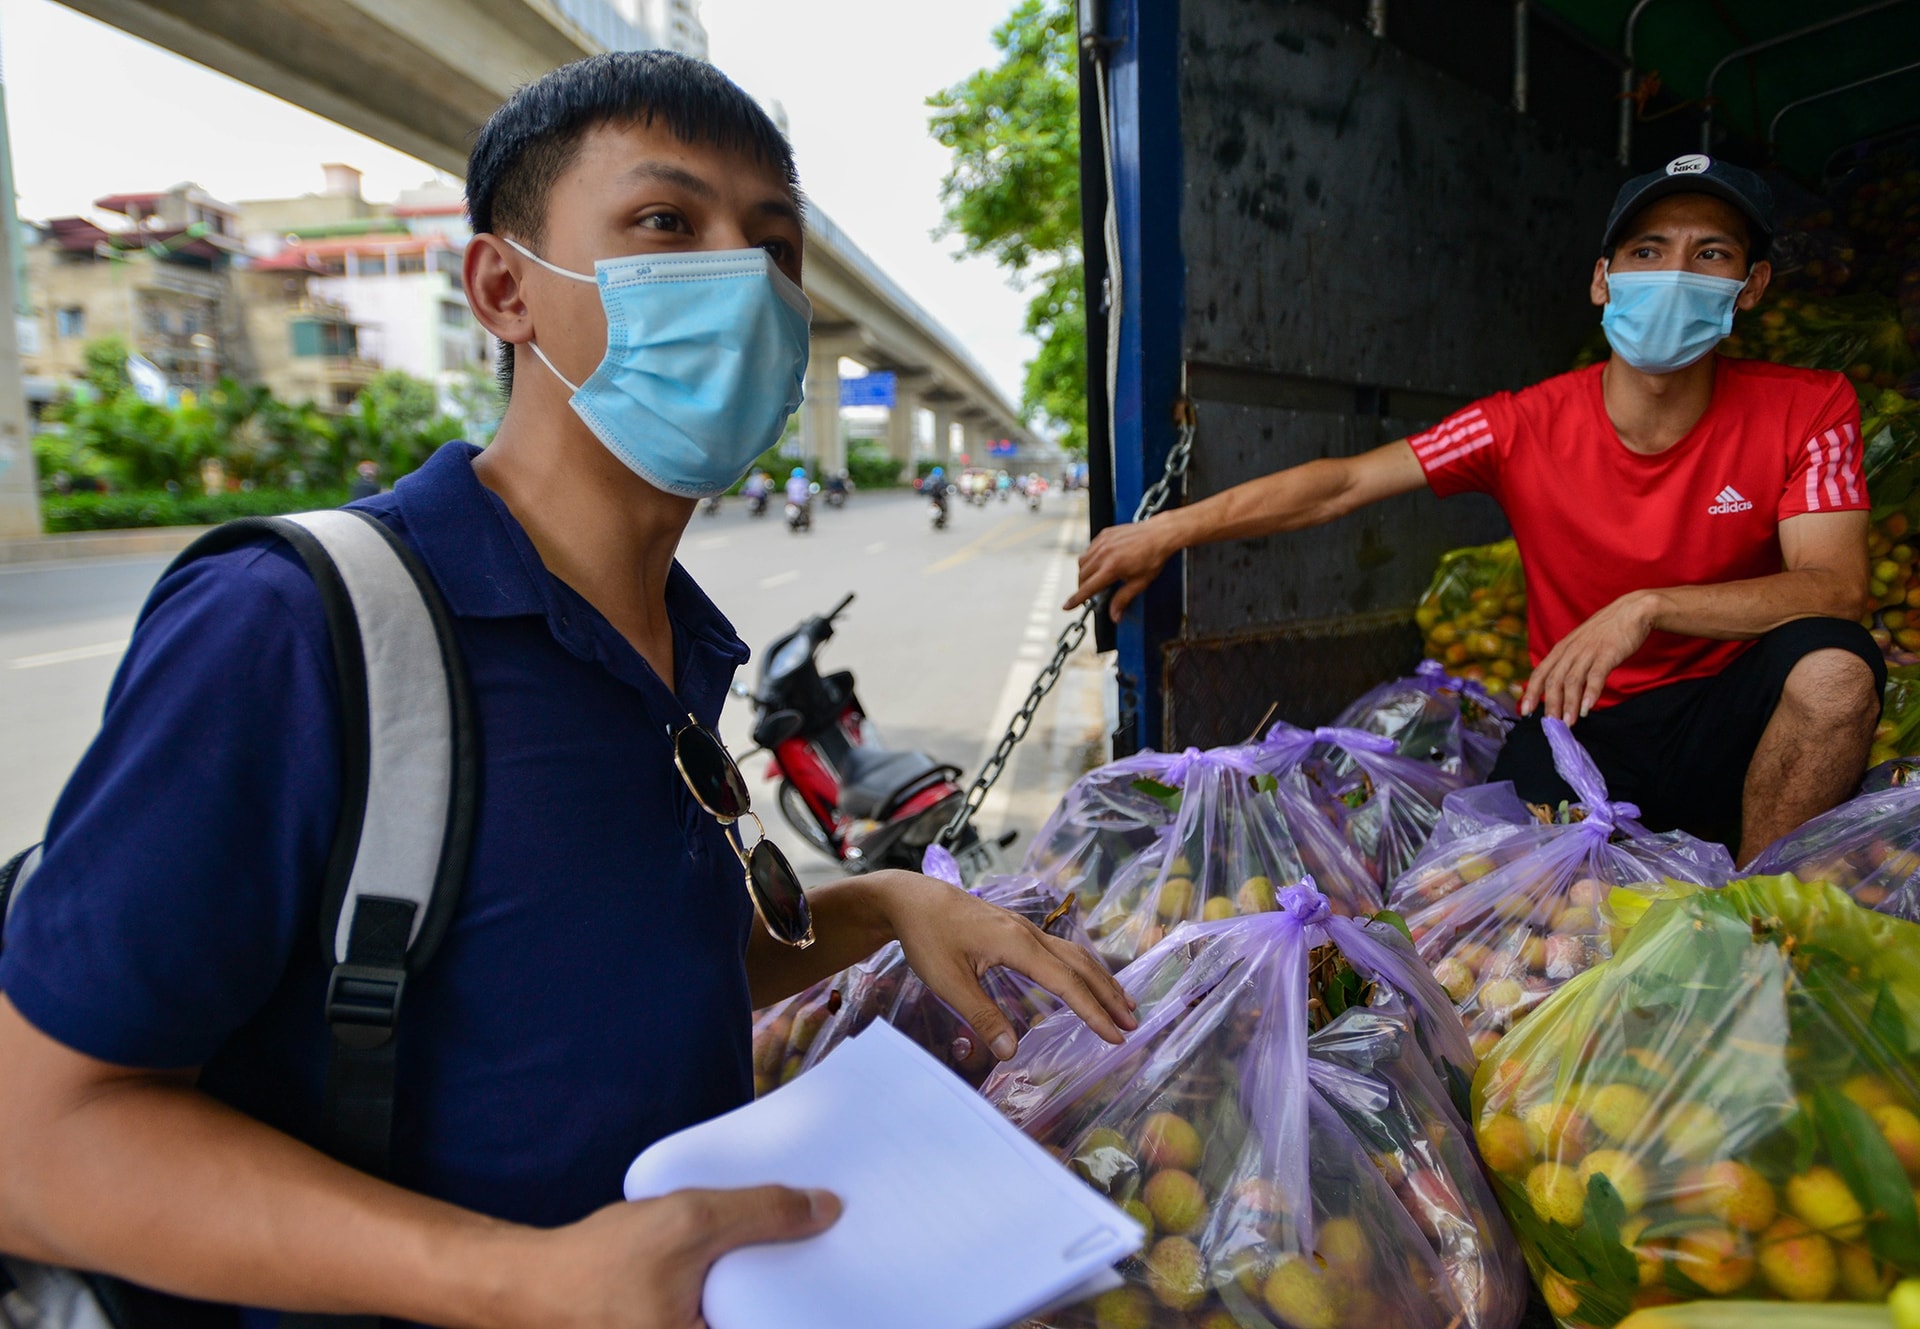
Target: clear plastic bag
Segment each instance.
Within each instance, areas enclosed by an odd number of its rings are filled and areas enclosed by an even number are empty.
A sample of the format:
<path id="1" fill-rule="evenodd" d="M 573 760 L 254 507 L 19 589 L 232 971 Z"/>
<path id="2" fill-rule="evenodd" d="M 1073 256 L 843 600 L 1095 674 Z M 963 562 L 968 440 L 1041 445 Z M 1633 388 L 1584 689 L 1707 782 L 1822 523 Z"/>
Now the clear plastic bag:
<path id="1" fill-rule="evenodd" d="M 1716 887 L 1736 871 L 1727 849 L 1677 831 L 1653 835 L 1634 821 L 1636 807 L 1609 801 L 1601 774 L 1564 724 L 1550 717 L 1544 722 L 1557 768 L 1581 799 L 1563 810 L 1534 812 L 1511 796 L 1511 785 L 1482 786 L 1462 793 L 1461 821 L 1487 826 L 1449 841 L 1413 867 L 1388 893 L 1388 907 L 1404 916 L 1421 954 L 1455 1002 L 1479 1056 L 1566 982 L 1611 954 L 1611 928 L 1602 906 L 1613 887 L 1654 893 L 1671 880 Z M 1503 811 L 1520 818 L 1503 826 L 1488 823 Z"/>
<path id="2" fill-rule="evenodd" d="M 897 941 L 841 974 L 834 985 L 840 993 L 799 1058 L 794 1074 L 810 1069 L 842 1042 L 880 1018 L 936 1057 L 970 1085 L 978 1086 L 997 1062 L 990 1050 L 964 1019 L 929 989 L 907 963 Z M 1071 898 L 1059 896 L 1049 886 L 1019 875 L 988 878 L 972 890 L 978 897 L 1027 919 L 1052 934 L 1091 948 Z M 979 979 L 982 988 L 1008 1018 L 1019 1038 L 1041 1017 L 1061 1008 L 1061 1002 L 1022 974 L 1003 968 L 993 968 Z"/>
<path id="3" fill-rule="evenodd" d="M 1426 653 L 1457 678 L 1479 682 L 1496 694 L 1503 692 L 1517 700 L 1531 671 L 1526 614 L 1526 583 L 1516 542 L 1511 538 L 1488 545 L 1454 550 L 1443 555 L 1431 583 L 1415 612 L 1416 622 L 1425 639 Z"/>
<path id="4" fill-rule="evenodd" d="M 1888 681 L 1883 693 L 1883 710 L 1874 734 L 1869 760 L 1875 766 L 1896 758 L 1920 755 L 1920 666 L 1896 665 L 1888 666 Z"/>
<path id="5" fill-rule="evenodd" d="M 1324 727 L 1309 731 L 1282 724 L 1273 727 L 1258 748 L 1274 774 L 1323 812 L 1382 887 L 1406 870 L 1428 841 L 1439 819 L 1444 798 L 1464 785 L 1466 777 L 1400 753 L 1392 739 L 1352 728 Z"/>
<path id="6" fill-rule="evenodd" d="M 1920 924 L 1920 784 L 1901 780 L 1875 792 L 1864 793 L 1807 822 L 1766 849 L 1749 869 L 1754 875 L 1791 874 L 1803 881 L 1824 881 L 1839 888 L 1864 907 Z"/>
<path id="7" fill-rule="evenodd" d="M 1333 1329 L 1337 1326 L 1502 1329 L 1515 1325 L 1525 1302 L 1524 1271 L 1470 1150 L 1462 1123 L 1419 1045 L 1419 1024 L 1445 1039 L 1446 1011 L 1403 939 L 1390 926 L 1339 917 L 1310 885 L 1283 889 L 1278 912 L 1184 927 L 1121 973 L 1121 983 L 1139 1002 L 1140 1026 L 1121 1047 L 1106 1046 L 1077 1020 L 1058 1016 L 1037 1026 L 982 1090 L 1008 1117 L 1149 1227 L 1141 1255 L 1120 1266 L 1127 1286 L 1036 1321 L 1050 1328 Z M 1427 990 L 1439 1018 L 1423 1020 L 1396 982 Z"/>
<path id="8" fill-rule="evenodd" d="M 1076 781 L 1032 841 L 1019 873 L 1051 884 L 1062 893 L 1073 892 L 1084 911 L 1102 902 L 1113 879 L 1133 861 L 1161 844 L 1175 817 L 1174 806 L 1164 797 L 1143 791 L 1161 783 L 1174 757 L 1148 750 L 1095 769 Z"/>
<path id="9" fill-rule="evenodd" d="M 818 982 L 796 995 L 757 1011 L 753 1020 L 751 1052 L 756 1098 L 789 1081 L 803 1069 L 808 1053 L 830 1016 L 838 1011 L 843 1000 L 844 972 Z"/>
<path id="10" fill-rule="evenodd" d="M 1141 755 L 1116 764 L 1130 780 L 1124 797 L 1114 787 L 1113 766 L 1093 773 L 1076 785 L 1049 827 L 1052 839 L 1036 853 L 1075 838 L 1061 829 L 1084 809 L 1095 826 L 1082 828 L 1082 860 L 1055 860 L 1049 884 L 1091 901 L 1084 924 L 1098 952 L 1115 968 L 1128 964 L 1182 922 L 1211 920 L 1272 910 L 1277 885 L 1314 875 L 1339 912 L 1367 916 L 1379 909 L 1380 893 L 1372 874 L 1325 815 L 1303 793 L 1269 771 L 1270 755 L 1252 746 Z M 1151 832 L 1151 842 L 1121 862 L 1117 846 L 1132 844 L 1143 828 Z M 1156 805 L 1149 811 L 1128 800 L 1142 798 Z M 1125 817 L 1139 818 L 1130 828 L 1116 823 Z"/>
<path id="11" fill-rule="evenodd" d="M 1412 675 L 1380 684 L 1349 705 L 1334 721 L 1335 727 L 1361 730 L 1392 739 L 1401 755 L 1429 762 L 1474 782 L 1487 779 L 1515 717 L 1507 702 L 1492 695 L 1479 682 L 1453 678 L 1437 660 L 1422 660 Z"/>
<path id="12" fill-rule="evenodd" d="M 1756 877 L 1651 903 L 1609 962 L 1575 979 L 1496 1049 L 1477 1074 L 1472 1103 L 1479 1149 L 1550 1308 L 1563 1326 L 1610 1326 L 1641 1307 L 1718 1296 L 1803 1301 L 1883 1299 L 1895 1275 L 1920 1272 L 1920 1219 L 1913 1190 L 1920 1162 L 1920 928 L 1858 908 L 1839 890 L 1786 877 Z"/>

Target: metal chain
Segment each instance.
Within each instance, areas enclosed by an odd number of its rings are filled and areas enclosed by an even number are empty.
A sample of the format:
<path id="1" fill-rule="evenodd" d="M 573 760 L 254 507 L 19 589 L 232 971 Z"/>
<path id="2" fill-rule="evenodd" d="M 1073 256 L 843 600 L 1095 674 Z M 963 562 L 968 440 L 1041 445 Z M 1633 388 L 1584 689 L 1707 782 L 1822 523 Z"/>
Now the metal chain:
<path id="1" fill-rule="evenodd" d="M 1085 639 L 1092 617 L 1105 602 L 1104 595 L 1088 600 L 1062 632 L 1051 660 L 1042 668 L 1019 709 L 947 826 L 940 832 L 939 843 L 949 848 L 957 843 L 964 830 L 1006 768 L 1017 745 L 1029 731 L 1042 701 L 1057 683 L 1068 659 Z M 1196 429 L 1191 404 L 1183 400 L 1179 406 L 1177 439 L 1168 453 L 1162 475 L 1144 491 L 1131 520 L 1141 522 L 1162 510 L 1172 496 L 1174 485 L 1187 473 Z"/>

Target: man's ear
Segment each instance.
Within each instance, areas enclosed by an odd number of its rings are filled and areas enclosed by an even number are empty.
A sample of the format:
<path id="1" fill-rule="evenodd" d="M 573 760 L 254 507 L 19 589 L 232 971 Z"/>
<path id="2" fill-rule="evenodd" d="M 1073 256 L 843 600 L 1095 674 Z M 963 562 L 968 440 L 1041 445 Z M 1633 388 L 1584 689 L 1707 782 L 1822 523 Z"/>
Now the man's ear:
<path id="1" fill-rule="evenodd" d="M 1607 275 L 1608 271 L 1608 258 L 1603 256 L 1596 260 L 1590 285 L 1590 300 L 1595 307 L 1602 307 L 1608 303 Z"/>
<path id="2" fill-rule="evenodd" d="M 533 335 L 532 318 L 523 297 L 523 260 L 495 234 L 481 233 L 473 236 L 464 255 L 462 277 L 468 302 L 477 320 L 499 341 L 513 345 L 529 342 Z"/>
<path id="3" fill-rule="evenodd" d="M 1736 299 L 1736 307 L 1743 311 L 1752 310 L 1761 301 L 1770 282 L 1771 267 L 1769 262 L 1763 260 L 1754 264 L 1751 268 L 1745 285 Z"/>

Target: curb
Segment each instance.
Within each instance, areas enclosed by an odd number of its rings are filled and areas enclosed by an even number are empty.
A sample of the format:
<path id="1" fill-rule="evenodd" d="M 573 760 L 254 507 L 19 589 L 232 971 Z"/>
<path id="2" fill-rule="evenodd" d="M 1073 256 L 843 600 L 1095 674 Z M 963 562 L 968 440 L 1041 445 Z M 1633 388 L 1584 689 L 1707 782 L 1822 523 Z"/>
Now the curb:
<path id="1" fill-rule="evenodd" d="M 62 533 L 24 538 L 0 539 L 0 567 L 48 564 L 95 559 L 142 557 L 177 553 L 210 528 L 205 525 Z"/>

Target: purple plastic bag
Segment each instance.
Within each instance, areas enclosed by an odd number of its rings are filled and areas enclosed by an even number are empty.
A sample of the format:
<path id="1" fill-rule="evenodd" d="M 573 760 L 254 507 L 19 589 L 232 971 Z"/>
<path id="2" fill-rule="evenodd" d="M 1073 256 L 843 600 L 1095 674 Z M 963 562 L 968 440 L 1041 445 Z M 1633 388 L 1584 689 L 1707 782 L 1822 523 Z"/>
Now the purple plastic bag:
<path id="1" fill-rule="evenodd" d="M 1812 819 L 1768 847 L 1748 869 L 1748 875 L 1792 874 L 1804 882 L 1825 881 L 1838 887 L 1863 906 L 1911 922 L 1920 923 L 1920 784 L 1903 781 L 1858 796 Z M 1876 772 L 1901 771 L 1897 763 L 1884 763 Z"/>
<path id="2" fill-rule="evenodd" d="M 1379 908 L 1379 885 L 1327 817 L 1298 790 L 1269 774 L 1265 753 L 1252 746 L 1142 754 L 1096 771 L 1075 783 L 1022 870 L 1078 896 L 1096 949 L 1115 969 L 1135 959 L 1180 923 L 1268 911 L 1274 907 L 1276 885 L 1315 876 L 1339 913 L 1369 915 Z M 1061 846 L 1076 851 L 1056 857 Z"/>
<path id="3" fill-rule="evenodd" d="M 1442 801 L 1466 783 L 1461 775 L 1399 753 L 1392 739 L 1353 728 L 1327 727 L 1309 731 L 1277 724 L 1258 746 L 1273 771 L 1324 813 L 1383 887 L 1405 871 L 1426 844 L 1441 816 Z"/>
<path id="4" fill-rule="evenodd" d="M 1616 886 L 1653 894 L 1669 879 L 1712 887 L 1726 884 L 1736 870 L 1725 848 L 1677 831 L 1652 834 L 1634 820 L 1639 811 L 1630 804 L 1612 802 L 1597 768 L 1563 723 L 1549 717 L 1544 723 L 1558 771 L 1580 797 L 1563 819 L 1544 821 L 1513 795 L 1510 783 L 1477 787 L 1448 797 L 1444 819 L 1449 836 L 1389 888 L 1387 907 L 1404 916 L 1421 955 L 1459 1008 L 1480 1057 L 1500 1036 L 1568 980 L 1610 956 L 1613 942 L 1604 902 Z"/>
<path id="5" fill-rule="evenodd" d="M 1486 780 L 1516 716 L 1506 702 L 1489 694 L 1478 682 L 1451 677 L 1437 660 L 1422 660 L 1413 675 L 1378 685 L 1349 706 L 1333 721 L 1336 727 L 1359 729 L 1392 739 L 1402 755 L 1426 762 L 1473 782 Z"/>
<path id="6" fill-rule="evenodd" d="M 805 1046 L 790 1045 L 781 1065 L 782 1082 L 813 1067 L 837 1046 L 878 1019 L 884 1019 L 972 1085 L 978 1086 L 997 1062 L 992 1053 L 963 1017 L 930 991 L 909 966 L 897 941 L 829 980 L 819 992 L 808 990 L 824 1013 L 797 1023 Z M 971 889 L 977 897 L 1028 919 L 1056 937 L 1089 945 L 1071 903 L 1048 886 L 1020 876 L 996 876 Z M 1026 976 L 1005 968 L 993 968 L 980 979 L 981 986 L 1009 1020 L 1018 1038 L 1039 1018 L 1061 1008 L 1062 1003 Z"/>
<path id="7" fill-rule="evenodd" d="M 1423 1051 L 1411 991 L 1424 989 L 1438 1006 L 1434 1037 L 1453 1022 L 1413 953 L 1392 929 L 1339 916 L 1310 884 L 1284 888 L 1276 912 L 1182 927 L 1121 973 L 1120 983 L 1139 1001 L 1140 1026 L 1120 1048 L 1105 1044 L 1068 1013 L 1042 1021 L 982 1090 L 1008 1117 L 1149 1227 L 1149 1244 L 1119 1268 L 1127 1286 L 1033 1322 L 1054 1329 L 1128 1324 L 1161 1327 L 1331 1325 L 1507 1329 L 1517 1323 L 1527 1298 L 1525 1268 L 1469 1146 L 1462 1120 Z"/>

